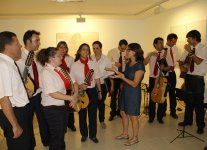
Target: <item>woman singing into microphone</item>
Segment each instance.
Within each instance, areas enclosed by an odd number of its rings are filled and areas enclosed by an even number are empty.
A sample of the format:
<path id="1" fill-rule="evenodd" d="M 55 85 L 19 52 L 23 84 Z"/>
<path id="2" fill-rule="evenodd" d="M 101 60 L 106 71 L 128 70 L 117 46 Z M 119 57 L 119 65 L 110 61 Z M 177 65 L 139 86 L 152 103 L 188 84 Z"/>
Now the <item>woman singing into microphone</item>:
<path id="1" fill-rule="evenodd" d="M 84 43 L 82 44 L 81 44 L 76 54 L 75 62 L 73 64 L 71 68 L 71 75 L 77 82 L 79 86 L 79 90 L 82 91 L 86 91 L 87 94 L 89 98 L 89 104 L 87 108 L 84 108 L 79 111 L 79 123 L 81 135 L 82 135 L 81 142 L 85 142 L 88 136 L 88 132 L 87 119 L 86 121 L 87 116 L 87 112 L 88 110 L 89 126 L 89 137 L 94 143 L 98 143 L 98 140 L 96 136 L 97 130 L 97 112 L 98 100 L 102 100 L 101 93 L 101 86 L 100 82 L 101 74 L 97 65 L 90 57 L 90 48 L 88 44 Z M 85 84 L 85 78 L 91 69 L 95 72 L 87 84 L 86 82 Z M 97 85 L 97 90 L 95 86 L 95 85 Z"/>
<path id="2" fill-rule="evenodd" d="M 139 125 L 138 118 L 140 114 L 141 96 L 141 82 L 144 76 L 145 70 L 144 64 L 143 62 L 144 58 L 143 55 L 143 51 L 140 45 L 136 43 L 132 43 L 128 45 L 128 48 L 126 52 L 126 59 L 129 59 L 128 60 L 124 74 L 121 73 L 117 71 L 115 77 L 117 77 L 123 80 L 124 82 L 123 89 L 121 93 L 121 98 L 120 107 L 122 119 L 123 126 L 123 130 L 122 134 L 116 137 L 116 139 L 128 139 L 128 141 L 123 145 L 129 146 L 138 143 L 138 129 Z M 128 130 L 129 118 L 132 124 L 132 136 L 129 140 Z"/>
<path id="3" fill-rule="evenodd" d="M 43 67 L 43 68 L 40 74 L 40 83 L 42 90 L 42 99 L 41 103 L 43 107 L 43 110 L 49 129 L 50 138 L 49 143 L 49 149 L 54 150 L 64 150 L 65 146 L 64 137 L 67 125 L 67 117 L 66 119 L 67 113 L 64 100 L 65 101 L 70 101 L 70 106 L 73 107 L 75 106 L 77 97 L 74 95 L 77 95 L 78 89 L 78 88 L 77 84 L 73 82 L 75 90 L 75 94 L 70 96 L 66 94 L 66 90 L 70 89 L 72 86 L 68 78 L 69 73 L 67 77 L 59 66 L 61 65 L 62 61 L 62 57 L 61 53 L 57 49 L 53 47 L 50 47 L 46 49 L 42 49 L 37 55 L 37 61 L 40 62 Z M 70 80 L 74 81 L 73 79 Z"/>

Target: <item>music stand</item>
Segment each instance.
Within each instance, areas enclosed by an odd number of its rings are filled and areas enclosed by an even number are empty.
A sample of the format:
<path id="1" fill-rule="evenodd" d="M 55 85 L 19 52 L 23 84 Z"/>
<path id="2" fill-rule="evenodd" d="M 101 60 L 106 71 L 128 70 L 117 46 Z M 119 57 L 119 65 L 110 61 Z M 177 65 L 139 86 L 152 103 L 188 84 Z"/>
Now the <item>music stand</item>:
<path id="1" fill-rule="evenodd" d="M 177 129 L 177 131 L 181 132 L 169 143 L 173 143 L 176 139 L 181 138 L 193 137 L 203 142 L 205 142 L 203 139 L 199 138 L 196 136 L 192 134 L 191 134 L 185 130 L 185 126 L 183 126 L 182 129 Z M 191 95 L 185 91 L 181 89 L 177 89 L 176 87 L 176 97 L 178 97 L 178 99 L 184 101 L 185 103 L 189 102 L 190 98 Z"/>

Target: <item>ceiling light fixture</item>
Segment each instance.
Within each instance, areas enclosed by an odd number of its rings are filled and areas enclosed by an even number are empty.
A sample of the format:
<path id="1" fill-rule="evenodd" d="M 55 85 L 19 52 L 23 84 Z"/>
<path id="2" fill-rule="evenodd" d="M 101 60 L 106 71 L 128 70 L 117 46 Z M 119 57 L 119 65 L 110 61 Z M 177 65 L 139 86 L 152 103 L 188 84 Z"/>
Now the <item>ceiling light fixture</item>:
<path id="1" fill-rule="evenodd" d="M 79 18 L 76 18 L 76 22 L 79 23 L 83 23 L 87 20 L 81 16 L 83 15 L 79 15 Z"/>

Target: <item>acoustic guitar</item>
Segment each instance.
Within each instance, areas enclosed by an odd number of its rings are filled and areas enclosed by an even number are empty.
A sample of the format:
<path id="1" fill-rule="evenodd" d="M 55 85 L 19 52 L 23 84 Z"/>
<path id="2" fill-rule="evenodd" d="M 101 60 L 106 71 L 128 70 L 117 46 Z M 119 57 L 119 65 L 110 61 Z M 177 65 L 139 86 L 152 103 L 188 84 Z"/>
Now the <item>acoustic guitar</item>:
<path id="1" fill-rule="evenodd" d="M 29 73 L 29 68 L 31 65 L 34 59 L 34 52 L 32 51 L 30 51 L 27 57 L 25 64 L 25 66 L 23 74 L 23 81 L 25 85 L 26 89 L 28 89 L 32 92 L 35 93 L 37 89 L 35 85 L 35 83 L 30 74 Z"/>
<path id="2" fill-rule="evenodd" d="M 192 52 L 187 55 L 184 61 L 180 66 L 181 71 L 180 76 L 180 78 L 185 78 L 186 75 L 190 67 L 190 66 L 192 59 L 192 54 L 196 53 L 195 52 L 195 49 L 193 49 Z"/>
<path id="3" fill-rule="evenodd" d="M 151 93 L 151 97 L 152 101 L 154 101 L 156 103 L 164 103 L 166 101 L 167 97 L 167 83 L 168 85 L 167 79 L 162 71 L 160 67 L 159 62 L 157 62 L 159 71 L 159 76 L 156 78 L 154 87 Z"/>
<path id="4" fill-rule="evenodd" d="M 78 100 L 74 108 L 75 111 L 78 112 L 82 109 L 87 107 L 89 103 L 89 99 L 88 96 L 85 91 L 81 92 L 78 92 Z M 73 95 L 75 91 L 73 82 L 68 72 L 65 70 L 61 68 L 61 70 L 65 76 L 70 82 L 71 87 L 70 91 L 67 91 L 67 94 L 72 95 Z M 92 68 L 88 73 L 85 78 L 84 83 L 85 84 L 87 85 L 94 73 L 94 71 Z M 70 102 L 66 101 L 65 102 L 67 109 L 71 110 L 71 106 L 70 108 L 69 103 Z"/>

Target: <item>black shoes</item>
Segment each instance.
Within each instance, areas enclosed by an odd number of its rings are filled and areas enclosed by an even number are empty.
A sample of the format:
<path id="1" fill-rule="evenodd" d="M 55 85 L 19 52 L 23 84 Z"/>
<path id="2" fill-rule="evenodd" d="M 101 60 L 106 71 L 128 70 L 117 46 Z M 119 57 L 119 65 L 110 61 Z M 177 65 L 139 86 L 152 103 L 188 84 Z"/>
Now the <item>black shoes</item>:
<path id="1" fill-rule="evenodd" d="M 181 126 L 191 126 L 192 124 L 193 123 L 189 123 L 184 121 L 183 122 L 179 122 L 178 125 Z"/>
<path id="2" fill-rule="evenodd" d="M 94 138 L 89 138 L 95 143 L 99 143 L 99 141 L 96 137 Z"/>
<path id="3" fill-rule="evenodd" d="M 76 127 L 74 125 L 72 126 L 68 126 L 68 128 L 70 128 L 74 133 L 76 131 Z"/>
<path id="4" fill-rule="evenodd" d="M 161 125 L 162 124 L 165 122 L 161 119 L 158 119 L 158 121 Z"/>
<path id="5" fill-rule="evenodd" d="M 148 121 L 149 123 L 153 123 L 154 119 L 149 119 Z"/>
<path id="6" fill-rule="evenodd" d="M 204 128 L 200 128 L 200 126 L 197 130 L 197 134 L 203 134 L 204 132 Z"/>
<path id="7" fill-rule="evenodd" d="M 171 117 L 175 119 L 178 119 L 178 115 L 175 113 L 173 113 L 169 115 L 171 116 Z"/>
<path id="8" fill-rule="evenodd" d="M 85 142 L 87 138 L 87 137 L 82 136 L 81 141 L 81 142 Z"/>
<path id="9" fill-rule="evenodd" d="M 109 119 L 109 121 L 112 121 L 114 118 L 114 116 L 110 116 Z"/>

